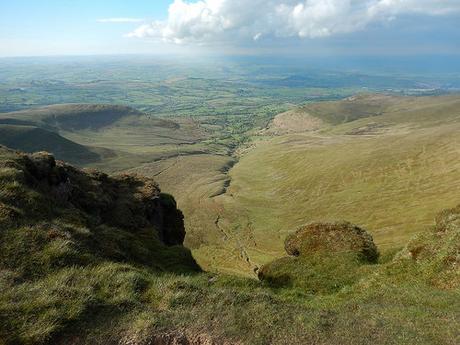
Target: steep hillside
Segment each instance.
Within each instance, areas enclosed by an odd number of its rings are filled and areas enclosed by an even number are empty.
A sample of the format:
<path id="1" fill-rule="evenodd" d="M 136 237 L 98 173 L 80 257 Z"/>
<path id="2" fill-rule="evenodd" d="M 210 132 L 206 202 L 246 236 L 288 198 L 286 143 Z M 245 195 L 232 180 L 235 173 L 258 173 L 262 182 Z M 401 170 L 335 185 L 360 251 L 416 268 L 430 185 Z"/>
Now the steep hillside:
<path id="1" fill-rule="evenodd" d="M 410 98 L 406 97 L 391 96 L 380 94 L 362 94 L 347 98 L 343 100 L 311 103 L 293 109 L 285 113 L 277 114 L 265 132 L 269 134 L 282 134 L 306 132 L 329 128 L 338 125 L 355 121 L 361 119 L 378 117 L 392 111 L 395 104 L 409 102 Z"/>
<path id="2" fill-rule="evenodd" d="M 204 152 L 204 146 L 200 142 L 210 135 L 194 121 L 188 118 L 169 119 L 156 117 L 125 106 L 113 105 L 81 104 L 64 104 L 0 114 L 0 126 L 5 137 L 0 139 L 0 144 L 16 149 L 20 149 L 29 152 L 44 150 L 51 152 L 61 159 L 83 166 L 91 166 L 101 168 L 107 171 L 118 171 L 165 158 L 174 157 L 180 153 L 184 154 Z"/>
<path id="3" fill-rule="evenodd" d="M 89 148 L 71 141 L 61 136 L 57 133 L 36 127 L 23 125 L 0 125 L 0 145 L 4 145 L 11 148 L 31 153 L 38 151 L 46 151 L 53 152 L 56 158 L 68 161 L 75 164 L 85 164 L 97 162 L 101 159 L 99 154 Z"/>
<path id="4" fill-rule="evenodd" d="M 176 135 L 178 142 L 182 142 L 181 137 L 188 143 L 183 128 L 191 125 L 185 120 L 174 121 L 163 118 L 159 118 L 139 111 L 133 108 L 119 105 L 91 104 L 63 104 L 7 113 L 0 113 L 0 124 L 21 125 L 31 125 L 71 135 L 86 137 L 92 142 L 98 142 L 100 138 L 111 134 L 106 134 L 104 131 L 123 133 L 122 138 L 135 134 L 129 132 L 134 129 L 143 130 L 149 129 L 153 138 L 145 143 L 146 145 L 154 143 L 150 141 L 156 136 L 163 138 L 168 138 L 174 140 Z M 200 137 L 197 131 L 197 137 Z"/>
<path id="5" fill-rule="evenodd" d="M 279 134 L 298 133 L 317 130 L 339 132 L 345 129 L 356 129 L 350 134 L 372 134 L 392 125 L 401 124 L 410 124 L 416 126 L 436 125 L 460 118 L 460 99 L 458 95 L 413 97 L 392 96 L 381 94 L 360 94 L 343 100 L 311 103 L 302 106 L 276 116 L 268 128 L 268 134 Z"/>
<path id="6" fill-rule="evenodd" d="M 459 208 L 448 210 L 438 215 L 436 226 L 411 242 L 396 256 L 385 256 L 380 260 L 371 236 L 364 230 L 349 223 L 310 224 L 290 235 L 286 242 L 286 252 L 297 256 L 280 259 L 262 268 L 259 275 L 263 281 L 202 273 L 187 249 L 181 245 L 185 235 L 183 217 L 171 196 L 163 194 L 153 180 L 133 175 L 109 176 L 97 171 L 83 171 L 57 161 L 47 153 L 23 154 L 0 147 L 0 344 L 47 344 L 156 345 L 175 344 L 210 345 L 325 344 L 439 344 L 454 345 L 460 340 L 458 325 L 460 321 L 458 292 L 459 282 Z"/>
<path id="7" fill-rule="evenodd" d="M 71 104 L 64 104 L 62 105 L 55 105 L 27 110 L 0 114 L 0 123 L 19 124 L 34 124 L 41 127 L 59 130 L 66 130 L 70 131 L 86 129 L 98 129 L 109 125 L 124 117 L 134 115 L 140 115 L 141 113 L 133 108 L 116 105 Z"/>
<path id="8" fill-rule="evenodd" d="M 112 293 L 111 289 L 124 289 L 123 284 L 131 284 L 141 290 L 144 283 L 141 276 L 129 278 L 138 266 L 150 271 L 187 273 L 200 271 L 188 250 L 181 246 L 185 236 L 182 213 L 178 210 L 172 197 L 162 193 L 155 181 L 135 176 L 123 175 L 110 177 L 97 171 L 84 172 L 64 163 L 56 162 L 53 156 L 45 152 L 28 155 L 19 153 L 0 147 L 0 283 L 4 292 L 8 292 L 13 285 L 35 282 L 50 288 L 47 282 L 53 279 L 68 279 L 86 266 L 88 275 L 101 275 L 100 279 L 108 279 L 112 274 L 129 279 L 111 287 L 92 287 L 101 293 Z M 35 322 L 45 337 L 56 330 L 55 322 L 64 323 L 98 308 L 98 302 L 73 301 L 63 302 L 60 316 L 40 314 L 44 310 L 52 307 L 53 299 L 46 299 L 42 303 L 37 300 L 28 306 L 24 304 L 8 307 L 0 303 L 0 339 L 20 339 L 28 336 L 38 341 L 41 335 L 35 334 L 32 326 Z M 29 324 L 22 335 L 5 333 L 24 326 L 22 322 Z M 21 313 L 23 320 L 7 320 L 12 313 Z M 32 306 L 38 309 L 28 312 L 24 309 Z M 115 301 L 121 300 L 124 296 L 114 295 Z M 72 283 L 62 281 L 64 288 Z M 3 304 L 6 296 L 2 295 Z"/>
<path id="9" fill-rule="evenodd" d="M 343 100 L 307 104 L 307 105 L 301 108 L 302 111 L 327 123 L 334 125 L 354 121 L 359 119 L 383 115 L 391 106 L 395 104 L 400 97 L 381 95 L 368 95 L 364 94 L 350 97 Z"/>
<path id="10" fill-rule="evenodd" d="M 141 113 L 131 108 L 122 106 L 100 105 L 67 104 L 63 105 L 56 105 L 15 112 L 0 114 L 0 144 L 27 152 L 46 151 L 52 152 L 58 159 L 62 159 L 81 166 L 96 163 L 118 155 L 109 148 L 96 147 L 92 144 L 78 143 L 66 136 L 65 132 L 79 132 L 83 130 L 90 130 L 97 131 L 116 122 L 122 118 L 132 116 L 140 116 Z"/>
<path id="11" fill-rule="evenodd" d="M 312 116 L 308 112 L 301 108 L 295 108 L 295 109 L 276 115 L 268 127 L 262 131 L 262 133 L 272 135 L 279 135 L 283 134 L 316 131 L 324 127 L 325 123 L 320 118 Z"/>
<path id="12" fill-rule="evenodd" d="M 61 256 L 65 267 L 67 258 L 72 261 L 74 250 L 78 250 L 85 263 L 96 262 L 104 257 L 115 260 L 141 262 L 161 270 L 167 269 L 167 265 L 161 261 L 161 255 L 156 261 L 141 250 L 137 254 L 135 244 L 126 242 L 130 237 L 135 241 L 135 236 L 152 238 L 148 241 L 157 246 L 182 244 L 185 236 L 182 213 L 176 209 L 175 201 L 171 196 L 161 193 L 157 184 L 152 180 L 130 175 L 109 176 L 103 173 L 95 171 L 84 172 L 62 162 L 56 162 L 53 156 L 45 152 L 34 153 L 30 155 L 20 154 L 0 147 L 1 187 L 0 201 L 2 218 L 0 220 L 3 229 L 9 228 L 2 235 L 7 235 L 19 241 L 2 241 L 2 254 L 3 264 L 14 258 L 15 251 L 20 249 L 13 246 L 23 243 L 22 236 L 33 236 L 28 238 L 31 250 L 42 250 L 44 245 L 54 249 L 51 254 Z M 38 266 L 31 271 L 41 271 L 47 260 L 39 260 L 33 263 Z M 113 237 L 108 247 L 104 247 L 103 238 L 108 235 Z M 21 265 L 7 265 L 8 269 L 21 271 Z M 39 235 L 40 229 L 47 230 Z"/>
<path id="13" fill-rule="evenodd" d="M 204 268 L 253 275 L 256 268 L 283 254 L 283 241 L 289 231 L 308 222 L 346 219 L 367 228 L 384 253 L 403 246 L 415 234 L 431 223 L 435 214 L 444 208 L 456 205 L 460 187 L 459 144 L 460 120 L 460 99 L 458 95 L 431 97 L 400 97 L 380 95 L 359 95 L 342 101 L 322 102 L 306 105 L 303 109 L 314 109 L 316 118 L 310 114 L 304 119 L 300 108 L 281 114 L 275 127 L 256 133 L 250 147 L 228 173 L 229 184 L 224 193 L 215 197 L 205 196 L 200 193 L 186 192 L 184 198 L 172 176 L 181 176 L 180 170 L 175 170 L 170 178 L 167 170 L 161 175 L 163 189 L 174 191 L 186 216 L 193 217 L 193 224 L 187 224 L 188 229 L 186 242 L 193 247 L 193 254 Z M 196 211 L 196 204 L 202 205 L 206 212 Z M 319 125 L 311 129 L 312 119 Z M 207 188 L 205 183 L 195 189 Z"/>

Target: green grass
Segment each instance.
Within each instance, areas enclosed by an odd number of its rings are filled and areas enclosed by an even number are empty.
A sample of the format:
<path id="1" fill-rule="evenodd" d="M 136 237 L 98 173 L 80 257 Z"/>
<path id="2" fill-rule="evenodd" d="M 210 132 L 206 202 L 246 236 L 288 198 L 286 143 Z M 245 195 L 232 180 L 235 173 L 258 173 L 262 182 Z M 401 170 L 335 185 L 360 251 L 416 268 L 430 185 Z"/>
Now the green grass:
<path id="1" fill-rule="evenodd" d="M 317 257 L 302 250 L 301 257 L 281 259 L 270 264 L 272 271 L 291 276 L 289 281 L 266 280 L 262 282 L 252 279 L 200 272 L 187 250 L 180 245 L 166 246 L 159 238 L 182 241 L 181 217 L 171 196 L 159 194 L 158 186 L 151 180 L 129 176 L 109 176 L 94 171 L 85 173 L 68 166 L 54 166 L 52 158 L 44 153 L 27 156 L 1 148 L 0 157 L 0 342 L 7 344 L 47 344 L 52 343 L 139 344 L 185 340 L 189 341 L 246 344 L 303 344 L 310 341 L 320 344 L 414 344 L 457 344 L 459 339 L 458 324 L 460 320 L 458 260 L 459 209 L 448 210 L 439 215 L 435 227 L 413 241 L 393 258 L 385 257 L 380 263 L 369 265 L 341 251 L 342 246 L 325 245 L 328 255 L 320 250 Z M 159 211 L 158 201 L 162 206 L 163 214 L 162 228 L 152 223 L 152 210 Z M 196 162 L 195 173 L 201 176 L 202 161 Z M 300 248 L 310 248 L 312 242 L 304 243 L 301 239 Z M 207 157 L 218 168 L 217 157 Z M 66 202 L 68 193 L 72 193 L 72 203 Z"/>
<path id="2" fill-rule="evenodd" d="M 36 125 L 50 129 L 69 130 L 69 131 L 87 129 L 87 128 L 98 129 L 109 125 L 126 116 L 140 115 L 141 113 L 129 107 L 108 105 L 92 104 L 62 104 L 8 113 L 0 114 L 0 122 L 12 122 L 17 124 L 26 123 L 32 123 Z"/>
<path id="3" fill-rule="evenodd" d="M 0 125 L 0 144 L 15 149 L 27 152 L 48 151 L 52 151 L 58 159 L 66 160 L 74 164 L 89 164 L 101 160 L 101 156 L 97 151 L 69 140 L 61 136 L 57 133 L 36 127 L 29 126 L 7 125 Z"/>
<path id="4" fill-rule="evenodd" d="M 20 138 L 11 146 L 26 150 L 47 149 L 56 153 L 59 158 L 68 159 L 74 154 L 83 160 L 97 154 L 100 160 L 91 164 L 75 158 L 70 161 L 109 171 L 131 170 L 160 180 L 163 189 L 174 194 L 185 213 L 188 232 L 187 244 L 192 247 L 197 258 L 205 269 L 252 275 L 255 268 L 283 254 L 282 242 L 287 233 L 307 222 L 346 219 L 369 228 L 384 251 L 399 247 L 421 228 L 430 223 L 435 213 L 445 207 L 456 204 L 457 166 L 458 96 L 430 97 L 403 97 L 363 95 L 345 100 L 310 104 L 295 110 L 296 117 L 283 119 L 287 128 L 298 128 L 304 114 L 309 118 L 316 115 L 320 121 L 319 131 L 271 137 L 252 129 L 254 122 L 240 116 L 203 116 L 163 119 L 145 114 L 131 113 L 97 130 L 83 127 L 75 131 L 61 130 L 59 134 L 79 144 L 65 146 L 50 139 L 58 134 L 50 133 L 48 138 L 37 140 L 21 125 Z M 107 111 L 109 106 L 75 106 L 47 107 L 38 111 L 50 115 L 59 110 L 73 118 L 87 109 Z M 241 160 L 227 176 L 226 165 L 233 159 L 227 156 L 236 151 L 236 156 L 243 152 Z M 29 120 L 41 114 L 23 111 Z M 400 206 L 408 204 L 408 212 Z M 78 156 L 76 148 L 83 150 Z M 33 133 L 43 133 L 40 128 Z M 10 128 L 19 126 L 3 125 Z"/>
<path id="5" fill-rule="evenodd" d="M 201 215 L 200 224 L 208 224 L 209 233 L 198 247 L 194 247 L 194 254 L 201 265 L 207 268 L 252 275 L 255 268 L 282 255 L 282 243 L 287 234 L 308 222 L 347 220 L 362 226 L 370 231 L 383 253 L 402 247 L 409 239 L 430 224 L 437 213 L 444 208 L 456 205 L 458 201 L 459 170 L 458 132 L 460 128 L 460 118 L 457 95 L 444 97 L 391 98 L 385 114 L 346 123 L 336 126 L 327 125 L 316 132 L 254 137 L 252 148 L 246 151 L 229 173 L 231 183 L 225 194 L 212 199 L 202 198 L 200 202 L 208 211 Z M 363 135 L 346 134 L 373 121 L 386 126 L 382 129 Z M 188 236 L 193 240 L 195 227 L 188 228 Z M 356 99 L 358 109 L 366 98 L 360 97 Z M 331 106 L 327 101 L 324 105 L 325 113 Z M 219 228 L 213 224 L 218 217 Z M 166 178 L 163 187 L 169 188 Z M 338 102 L 332 102 L 335 110 Z"/>
<path id="6" fill-rule="evenodd" d="M 37 343 L 73 339 L 80 345 L 88 341 L 103 344 L 128 338 L 138 345 L 156 339 L 162 334 L 186 333 L 190 338 L 199 334 L 217 341 L 238 341 L 248 344 L 303 344 L 310 339 L 322 344 L 340 343 L 345 344 L 409 344 L 416 342 L 427 344 L 456 344 L 459 338 L 458 329 L 458 290 L 438 290 L 418 280 L 406 281 L 409 276 L 404 272 L 399 272 L 398 276 L 402 283 L 394 284 L 391 279 L 386 282 L 385 273 L 379 273 L 378 281 L 370 277 L 359 284 L 327 295 L 314 295 L 312 290 L 296 287 L 275 288 L 250 280 L 202 274 L 186 276 L 156 274 L 124 265 L 108 263 L 91 268 L 67 268 L 37 281 L 11 286 L 3 293 L 0 300 L 0 313 L 4 325 L 2 339 L 24 343 Z M 336 286 L 338 277 L 332 277 L 320 267 L 316 267 L 324 280 Z M 307 274 L 298 268 L 298 274 Z M 334 273 L 344 273 L 340 269 Z"/>
<path id="7" fill-rule="evenodd" d="M 320 120 L 311 133 L 259 132 L 277 114 L 314 99 L 335 99 L 354 94 L 360 87 L 287 87 L 291 77 L 242 72 L 232 78 L 212 66 L 205 72 L 163 65 L 159 68 L 122 68 L 115 62 L 102 68 L 51 69 L 41 64 L 21 72 L 3 67 L 8 79 L 0 88 L 1 109 L 21 109 L 53 103 L 95 103 L 91 105 L 56 106 L 35 111 L 26 110 L 13 114 L 1 114 L 0 120 L 25 132 L 20 144 L 35 145 L 28 127 L 37 126 L 88 148 L 102 157 L 102 161 L 88 165 L 110 171 L 127 170 L 156 178 L 164 192 L 173 193 L 185 215 L 186 241 L 194 255 L 181 246 L 165 246 L 152 226 L 146 230 L 145 193 L 158 188 L 137 186 L 134 180 L 91 173 L 87 176 L 77 174 L 76 202 L 69 205 L 65 189 L 49 188 L 24 157 L 0 148 L 0 245 L 0 343 L 147 344 L 181 339 L 250 344 L 459 344 L 460 338 L 458 247 L 458 210 L 446 211 L 434 229 L 429 228 L 439 210 L 458 204 L 459 170 L 458 157 L 459 96 L 417 97 L 360 96 L 349 100 L 309 104 L 292 110 L 295 116 L 285 119 L 288 129 L 297 129 L 305 114 Z M 368 228 L 382 252 L 379 263 L 370 265 L 344 253 L 286 257 L 282 243 L 288 234 L 307 222 L 344 219 Z M 273 279 L 257 281 L 254 273 L 266 264 Z M 26 91 L 6 91 L 10 84 L 24 86 Z M 144 113 L 117 106 L 96 105 L 100 103 L 132 106 Z M 194 259 L 207 271 L 215 273 L 198 273 Z M 59 175 L 53 169 L 48 182 L 52 183 Z M 170 198 L 162 195 L 163 206 L 171 205 Z M 113 74 L 110 81 L 104 80 L 106 72 Z M 177 229 L 178 224 L 169 224 L 167 228 Z M 102 121 L 94 121 L 97 113 Z"/>
<path id="8" fill-rule="evenodd" d="M 329 102 L 308 104 L 300 108 L 301 111 L 332 125 L 338 125 L 344 123 L 351 122 L 362 118 L 377 117 L 383 115 L 389 107 L 395 104 L 396 97 L 381 95 L 361 95 L 349 97 L 348 99 Z"/>
<path id="9" fill-rule="evenodd" d="M 83 166 L 97 167 L 109 171 L 120 171 L 147 163 L 180 155 L 228 152 L 228 142 L 206 142 L 209 138 L 218 136 L 220 128 L 211 131 L 201 126 L 201 122 L 186 118 L 165 119 L 143 113 L 129 107 L 95 104 L 64 104 L 0 114 L 0 130 L 1 137 L 0 143 L 9 147 L 29 152 L 45 150 L 51 152 L 61 159 Z"/>

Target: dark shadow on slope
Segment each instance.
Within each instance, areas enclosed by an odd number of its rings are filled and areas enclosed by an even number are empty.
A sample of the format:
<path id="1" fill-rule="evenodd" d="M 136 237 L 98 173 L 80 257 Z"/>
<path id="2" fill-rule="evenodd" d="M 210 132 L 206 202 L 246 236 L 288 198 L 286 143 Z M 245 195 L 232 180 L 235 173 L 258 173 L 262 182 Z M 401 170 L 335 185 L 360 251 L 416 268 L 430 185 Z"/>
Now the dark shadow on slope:
<path id="1" fill-rule="evenodd" d="M 31 126 L 25 126 L 0 124 L 0 144 L 10 148 L 30 153 L 40 151 L 45 151 L 52 152 L 58 159 L 67 161 L 73 164 L 81 165 L 100 161 L 100 156 L 86 147 L 69 140 L 61 136 L 57 133 L 40 128 Z"/>

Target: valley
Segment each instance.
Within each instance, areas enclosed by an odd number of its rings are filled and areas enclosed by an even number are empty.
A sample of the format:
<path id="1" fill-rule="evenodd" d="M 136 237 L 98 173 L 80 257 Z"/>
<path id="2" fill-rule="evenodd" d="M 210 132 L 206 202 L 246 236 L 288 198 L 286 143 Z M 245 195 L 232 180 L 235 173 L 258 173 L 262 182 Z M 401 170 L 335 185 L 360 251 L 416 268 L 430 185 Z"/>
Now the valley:
<path id="1" fill-rule="evenodd" d="M 188 242 L 194 250 L 194 255 L 203 267 L 252 275 L 255 268 L 279 256 L 284 252 L 282 245 L 285 236 L 301 225 L 314 221 L 333 220 L 348 220 L 361 225 L 370 231 L 382 251 L 395 252 L 422 229 L 430 225 L 435 216 L 446 204 L 455 207 L 460 189 L 459 177 L 460 167 L 459 162 L 460 98 L 451 96 L 430 98 L 384 98 L 390 108 L 383 113 L 367 114 L 361 119 L 336 125 L 325 123 L 321 129 L 273 136 L 261 131 L 253 137 L 254 147 L 243 154 L 227 176 L 231 182 L 223 194 L 210 198 L 211 194 L 186 192 L 186 199 L 182 199 L 182 192 L 171 185 L 177 185 L 177 177 L 171 180 L 167 171 L 156 177 L 164 189 L 178 195 L 179 203 L 188 217 Z M 331 103 L 313 104 L 315 108 L 324 111 L 341 103 L 358 109 L 375 97 L 368 97 Z M 204 206 L 207 211 L 197 218 L 196 205 Z M 355 132 L 364 127 L 373 129 L 365 133 Z M 201 185 L 209 187 L 209 181 L 203 181 Z M 197 248 L 196 237 L 203 242 Z M 141 170 L 145 175 L 150 172 Z"/>
<path id="2" fill-rule="evenodd" d="M 449 87 L 433 88 L 429 77 L 328 73 L 234 64 L 193 67 L 137 60 L 135 65 L 114 60 L 103 65 L 79 61 L 69 70 L 66 60 L 42 65 L 11 65 L 0 85 L 0 263 L 0 344 L 90 344 L 256 344 L 365 344 L 458 344 L 459 239 L 460 143 L 460 96 Z"/>
<path id="3" fill-rule="evenodd" d="M 207 270 L 253 276 L 262 265 L 283 255 L 283 239 L 300 225 L 315 221 L 345 219 L 361 225 L 371 232 L 382 251 L 391 253 L 402 247 L 410 238 L 432 222 L 434 215 L 444 208 L 456 206 L 459 189 L 459 160 L 460 98 L 456 95 L 432 96 L 410 96 L 378 92 L 361 94 L 350 88 L 338 101 L 335 95 L 323 96 L 332 100 L 314 101 L 305 99 L 297 105 L 287 98 L 285 104 L 256 106 L 259 101 L 249 93 L 242 95 L 255 104 L 249 108 L 242 99 L 236 105 L 222 89 L 215 101 L 204 96 L 203 102 L 214 105 L 215 112 L 207 115 L 199 105 L 190 105 L 187 115 L 180 110 L 169 115 L 152 113 L 153 108 L 94 104 L 70 104 L 47 106 L 0 114 L 0 144 L 30 152 L 43 150 L 52 152 L 59 158 L 87 167 L 114 173 L 128 172 L 151 177 L 158 181 L 163 191 L 174 195 L 185 216 L 187 235 L 185 242 L 201 266 Z M 198 92 L 208 86 L 206 79 L 189 80 L 195 87 L 188 92 Z M 187 78 L 168 78 L 164 82 L 167 87 L 183 84 Z M 273 95 L 263 98 L 270 104 L 282 96 L 281 90 L 272 89 Z M 186 98 L 176 89 L 170 97 L 180 97 L 182 106 Z M 168 107 L 175 103 L 170 98 L 165 101 Z M 301 90 L 291 89 L 294 95 Z"/>
<path id="4" fill-rule="evenodd" d="M 460 0 L 155 0 L 68 1 L 0 0 L 0 345 L 460 345 Z"/>

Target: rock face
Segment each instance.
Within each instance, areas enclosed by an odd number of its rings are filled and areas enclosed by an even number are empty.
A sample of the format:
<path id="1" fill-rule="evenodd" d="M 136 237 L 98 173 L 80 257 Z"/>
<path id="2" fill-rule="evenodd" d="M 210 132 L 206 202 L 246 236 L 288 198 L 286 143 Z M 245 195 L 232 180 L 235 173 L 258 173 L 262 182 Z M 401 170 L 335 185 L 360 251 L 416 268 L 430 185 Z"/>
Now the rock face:
<path id="1" fill-rule="evenodd" d="M 308 255 L 317 252 L 336 253 L 345 252 L 353 252 L 358 254 L 363 261 L 373 262 L 377 261 L 379 254 L 376 246 L 370 234 L 361 228 L 348 222 L 342 222 L 340 223 L 312 223 L 300 228 L 294 233 L 288 236 L 285 241 L 285 249 L 288 254 L 294 256 Z"/>
<path id="2" fill-rule="evenodd" d="M 162 193 L 157 183 L 151 179 L 129 174 L 109 176 L 99 171 L 84 171 L 54 159 L 50 153 L 42 152 L 27 155 L 0 147 L 0 266 L 17 271 L 19 275 L 26 277 L 38 277 L 57 268 L 92 265 L 106 260 L 150 267 L 155 270 L 181 272 L 200 271 L 188 249 L 182 246 L 185 236 L 183 216 L 172 196 Z M 21 249 L 21 255 L 14 255 Z M 16 264 L 21 259 L 21 265 Z"/>
<path id="3" fill-rule="evenodd" d="M 61 204 L 68 204 L 89 215 L 94 225 L 106 224 L 111 226 L 134 230 L 138 229 L 155 228 L 160 239 L 167 245 L 177 245 L 182 244 L 185 236 L 182 211 L 178 210 L 174 197 L 162 194 L 158 185 L 154 180 L 134 175 L 127 175 L 109 176 L 98 171 L 83 171 L 61 162 L 57 162 L 52 155 L 46 152 L 39 152 L 29 155 L 21 156 L 25 166 L 24 172 L 28 186 L 50 195 Z"/>

